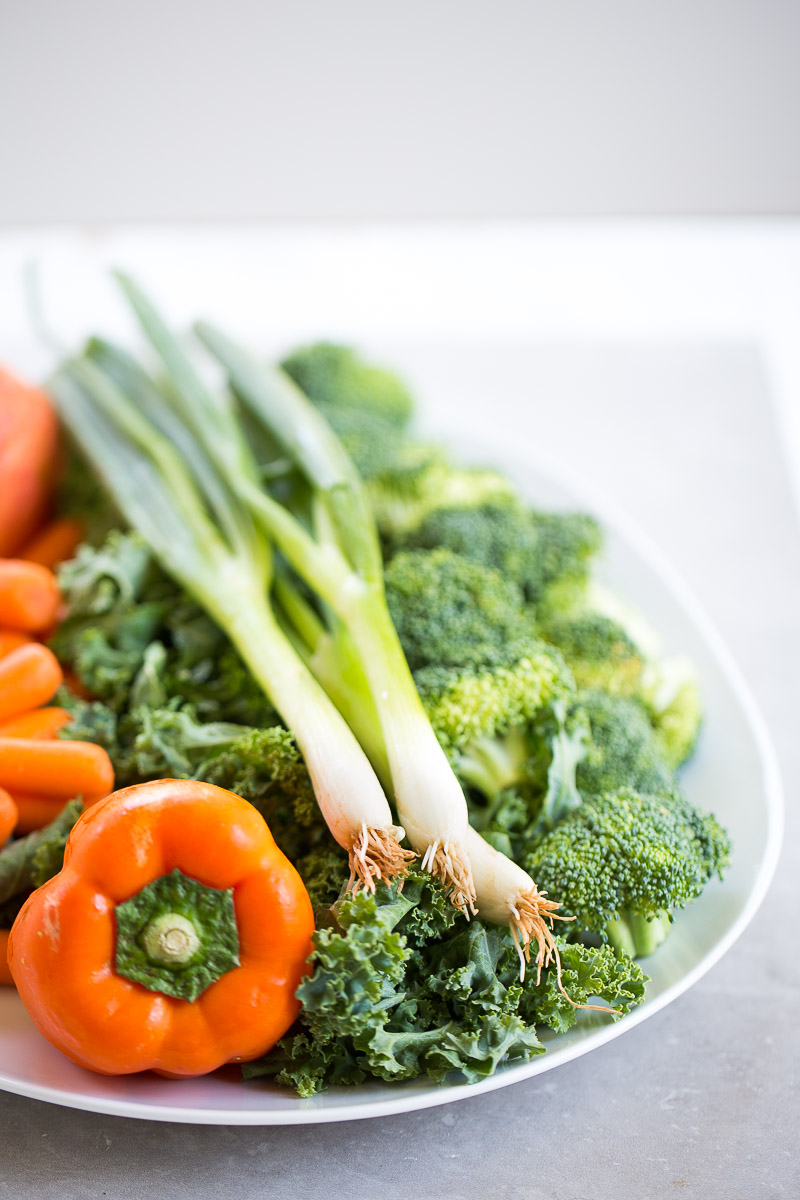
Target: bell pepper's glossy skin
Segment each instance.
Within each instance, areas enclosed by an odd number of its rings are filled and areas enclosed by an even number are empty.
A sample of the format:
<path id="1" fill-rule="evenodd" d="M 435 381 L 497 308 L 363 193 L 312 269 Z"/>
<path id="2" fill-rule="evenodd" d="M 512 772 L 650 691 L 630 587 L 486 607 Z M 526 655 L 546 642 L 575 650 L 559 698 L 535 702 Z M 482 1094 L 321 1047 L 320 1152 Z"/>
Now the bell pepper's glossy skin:
<path id="1" fill-rule="evenodd" d="M 104 1074 L 122 1074 L 150 1069 L 172 1077 L 203 1075 L 228 1062 L 252 1059 L 264 1054 L 287 1030 L 300 1011 L 295 992 L 305 971 L 314 923 L 310 901 L 299 875 L 276 845 L 261 815 L 243 799 L 214 785 L 184 780 L 160 780 L 117 791 L 87 810 L 75 825 L 67 844 L 63 870 L 29 898 L 14 923 L 9 944 L 9 965 L 23 1003 L 42 1034 L 78 1064 Z M 127 980 L 115 971 L 115 906 L 135 895 L 148 883 L 177 869 L 212 888 L 233 889 L 241 964 L 223 974 L 194 1001 L 178 999 Z"/>

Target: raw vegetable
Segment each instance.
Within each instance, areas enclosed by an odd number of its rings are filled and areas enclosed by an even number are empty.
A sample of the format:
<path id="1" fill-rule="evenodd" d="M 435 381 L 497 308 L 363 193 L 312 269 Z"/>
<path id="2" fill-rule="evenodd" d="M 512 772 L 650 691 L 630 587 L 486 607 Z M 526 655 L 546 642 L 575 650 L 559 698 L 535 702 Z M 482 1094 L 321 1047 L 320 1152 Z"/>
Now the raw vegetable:
<path id="1" fill-rule="evenodd" d="M 13 831 L 18 819 L 18 812 L 17 807 L 9 793 L 4 789 L 0 787 L 0 848 L 4 845 Z"/>
<path id="2" fill-rule="evenodd" d="M 529 973 L 520 984 L 517 954 L 509 931 L 474 919 L 468 923 L 449 906 L 440 883 L 413 867 L 401 891 L 379 885 L 375 894 L 346 897 L 334 906 L 334 922 L 314 933 L 314 971 L 298 989 L 303 1006 L 299 1025 L 264 1059 L 245 1066 L 245 1078 L 271 1076 L 307 1097 L 328 1085 L 359 1083 L 371 1076 L 394 1082 L 423 1075 L 442 1081 L 456 1071 L 469 1083 L 490 1076 L 501 1062 L 524 1062 L 545 1051 L 536 1028 L 568 1029 L 579 1018 L 575 1007 L 558 987 L 555 972 Z M 611 949 L 568 944 L 558 941 L 565 987 L 576 1003 L 585 1004 L 599 994 L 611 999 L 620 1015 L 641 1002 L 646 978 L 638 964 Z"/>
<path id="3" fill-rule="evenodd" d="M 564 914 L 575 918 L 575 932 L 598 935 L 631 956 L 651 955 L 670 930 L 672 911 L 696 900 L 713 874 L 722 874 L 730 855 L 730 840 L 713 816 L 699 812 L 688 800 L 676 793 L 640 794 L 628 787 L 584 801 L 578 810 L 566 816 L 554 831 L 544 834 L 525 855 L 525 865 L 545 887 L 558 887 Z"/>
<path id="4" fill-rule="evenodd" d="M 0 850 L 0 917 L 6 906 L 44 883 L 61 869 L 64 849 L 69 832 L 83 810 L 82 802 L 71 799 L 47 826 L 10 842 Z"/>
<path id="5" fill-rule="evenodd" d="M 62 671 L 52 651 L 39 643 L 30 643 L 13 650 L 0 660 L 0 722 L 16 717 L 49 702 L 63 681 Z"/>
<path id="6" fill-rule="evenodd" d="M 313 535 L 284 507 L 253 483 L 239 483 L 240 493 L 295 569 L 343 623 L 354 646 L 378 717 L 398 813 L 414 849 L 421 855 L 423 866 L 445 882 L 454 905 L 463 911 L 475 911 L 475 887 L 465 844 L 469 817 L 463 792 L 427 719 L 385 602 L 382 562 L 377 536 L 359 476 L 328 425 L 285 374 L 266 370 L 216 329 L 200 324 L 198 333 L 229 372 L 234 390 L 301 471 L 312 490 L 315 529 Z"/>
<path id="7" fill-rule="evenodd" d="M 50 497 L 57 456 L 57 426 L 55 414 L 47 397 L 41 390 L 24 384 L 0 367 L 0 557 L 15 554 L 33 534 L 44 515 Z"/>
<path id="8" fill-rule="evenodd" d="M 15 828 L 15 835 L 25 835 L 43 828 L 52 823 L 63 809 L 65 801 L 63 796 L 56 797 L 15 791 L 12 796 L 17 812 L 17 822 Z"/>
<path id="9" fill-rule="evenodd" d="M 246 509 L 203 449 L 164 403 L 146 375 L 122 354 L 112 355 L 116 370 L 124 371 L 134 393 L 131 399 L 93 362 L 78 359 L 65 365 L 50 384 L 62 414 L 129 520 L 151 546 L 165 570 L 175 577 L 229 636 L 244 661 L 294 733 L 309 769 L 317 799 L 334 836 L 349 854 L 352 878 L 371 888 L 375 879 L 403 873 L 410 854 L 398 845 L 404 832 L 395 825 L 386 798 L 369 762 L 345 722 L 280 630 L 267 598 L 272 572 L 271 548 L 257 532 Z M 207 405 L 203 386 L 176 346 L 176 365 L 188 404 Z M 253 469 L 242 447 L 230 443 L 236 474 L 250 475 Z"/>
<path id="10" fill-rule="evenodd" d="M 54 623 L 58 610 L 60 599 L 57 583 L 53 572 L 40 564 L 19 559 L 0 559 L 0 627 L 30 633 L 40 633 L 49 629 Z"/>
<path id="11" fill-rule="evenodd" d="M 85 523 L 77 518 L 61 517 L 53 520 L 35 535 L 18 553 L 21 559 L 53 569 L 63 562 L 71 558 L 85 536 Z"/>
<path id="12" fill-rule="evenodd" d="M 44 739 L 52 738 L 70 722 L 71 718 L 66 709 L 56 706 L 51 706 L 36 709 L 7 721 L 0 725 L 0 738 L 13 737 Z"/>
<path id="13" fill-rule="evenodd" d="M 72 719 L 58 736 L 104 745 L 124 783 L 162 775 L 200 778 L 237 792 L 262 811 L 305 882 L 318 916 L 309 973 L 299 989 L 300 1019 L 275 1048 L 248 1068 L 248 1075 L 273 1074 L 305 1095 L 330 1084 L 419 1076 L 481 1078 L 501 1063 L 540 1053 L 539 1025 L 563 1032 L 601 999 L 618 1015 L 642 1000 L 646 976 L 628 954 L 650 951 L 669 924 L 670 906 L 642 915 L 680 876 L 658 824 L 637 818 L 650 883 L 635 886 L 635 855 L 622 822 L 614 855 L 604 839 L 574 837 L 554 874 L 545 853 L 546 838 L 602 803 L 597 792 L 647 784 L 665 805 L 676 794 L 674 767 L 692 747 L 698 721 L 657 653 L 587 580 L 600 532 L 589 517 L 531 511 L 503 475 L 454 466 L 443 451 L 408 440 L 408 393 L 346 349 L 306 347 L 287 361 L 319 410 L 334 425 L 367 481 L 361 495 L 377 521 L 391 615 L 438 736 L 465 788 L 471 818 L 487 839 L 468 828 L 464 839 L 479 887 L 480 915 L 467 921 L 448 901 L 446 889 L 417 864 L 396 884 L 348 893 L 348 856 L 327 836 L 299 744 L 265 696 L 245 652 L 215 611 L 158 567 L 145 540 L 119 528 L 130 514 L 120 514 L 72 450 L 66 509 L 86 521 L 90 540 L 60 572 L 66 610 L 52 643 L 73 686 L 94 699 L 58 694 Z M 130 437 L 124 402 L 148 422 L 149 446 L 133 437 L 134 459 L 162 463 L 159 431 L 188 458 L 199 505 L 230 548 L 245 501 L 260 518 L 283 551 L 262 578 L 281 629 L 343 714 L 389 792 L 393 777 L 363 651 L 351 632 L 352 611 L 333 608 L 328 588 L 337 582 L 331 554 L 354 548 L 348 578 L 355 581 L 378 542 L 356 538 L 363 513 L 352 518 L 351 476 L 326 475 L 325 442 L 308 436 L 307 405 L 293 428 L 279 402 L 263 416 L 237 396 L 225 399 L 202 385 L 188 357 L 141 295 L 127 286 L 166 369 L 151 377 L 125 352 L 98 340 L 60 375 L 82 398 L 84 419 L 102 427 L 94 458 L 102 473 L 104 423 Z M 105 469 L 109 486 L 127 486 L 120 456 Z M 25 888 L 6 899 L 0 923 L 11 920 L 23 901 Z M 522 896 L 532 899 L 523 935 L 513 936 Z M 571 907 L 560 909 L 559 871 L 571 883 Z M 535 950 L 537 967 L 520 980 L 520 959 Z M 692 872 L 697 838 L 687 833 L 684 856 Z M 709 876 L 708 858 L 694 873 L 695 895 Z M 594 886 L 577 897 L 585 860 Z M 29 839 L 17 838 L 0 853 L 0 881 L 4 857 Z M 604 904 L 613 889 L 621 907 L 610 916 Z M 261 383 L 271 372 L 251 363 Z M 542 874 L 531 856 L 542 848 Z M 691 895 L 669 895 L 676 907 Z"/>
<path id="14" fill-rule="evenodd" d="M 0 630 L 0 659 L 4 658 L 14 650 L 35 640 L 27 634 L 18 631 L 4 630 Z"/>
<path id="15" fill-rule="evenodd" d="M 108 754 L 102 747 L 86 742 L 30 738 L 0 737 L 0 786 L 12 791 L 30 792 L 65 801 L 72 796 L 81 795 L 88 805 L 106 795 L 113 789 L 114 773 Z"/>
<path id="16" fill-rule="evenodd" d="M 0 986 L 14 986 L 14 982 L 11 973 L 7 960 L 7 954 L 9 938 L 9 931 L 4 929 L 0 929 Z"/>
<path id="17" fill-rule="evenodd" d="M 248 1060 L 264 1053 L 290 1026 L 300 1008 L 294 994 L 303 975 L 313 927 L 312 909 L 300 877 L 276 846 L 262 818 L 245 801 L 210 784 L 164 780 L 117 792 L 82 816 L 69 836 L 62 871 L 29 898 L 13 925 L 9 948 L 9 966 L 23 1002 L 42 1034 L 76 1062 L 104 1074 L 122 1074 L 149 1069 L 172 1076 L 199 1076 L 227 1062 Z"/>

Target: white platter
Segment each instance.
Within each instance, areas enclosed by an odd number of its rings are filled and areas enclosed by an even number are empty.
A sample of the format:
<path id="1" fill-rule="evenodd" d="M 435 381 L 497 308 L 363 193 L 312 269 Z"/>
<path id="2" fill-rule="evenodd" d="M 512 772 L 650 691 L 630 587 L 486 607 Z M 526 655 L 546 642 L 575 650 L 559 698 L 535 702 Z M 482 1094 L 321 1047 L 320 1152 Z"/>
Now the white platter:
<path id="1" fill-rule="evenodd" d="M 83 1110 L 147 1119 L 202 1124 L 249 1125 L 304 1124 L 359 1119 L 418 1110 L 494 1090 L 553 1069 L 621 1035 L 674 1000 L 696 982 L 734 944 L 760 905 L 776 866 L 782 833 L 782 801 L 778 768 L 767 732 L 736 666 L 710 622 L 675 571 L 627 517 L 600 498 L 549 476 L 541 467 L 490 437 L 478 457 L 499 465 L 519 481 L 532 501 L 543 506 L 582 508 L 595 513 L 604 523 L 608 541 L 600 575 L 646 614 L 670 651 L 688 653 L 697 665 L 707 712 L 700 748 L 684 778 L 685 791 L 698 803 L 714 811 L 731 833 L 734 846 L 733 861 L 724 883 L 712 882 L 700 900 L 679 915 L 669 939 L 645 965 L 651 979 L 644 1004 L 616 1024 L 587 1014 L 569 1034 L 548 1037 L 548 1051 L 527 1064 L 502 1068 L 480 1084 L 376 1083 L 329 1091 L 305 1101 L 267 1082 L 243 1083 L 233 1067 L 198 1080 L 168 1081 L 150 1074 L 109 1078 L 87 1073 L 62 1056 L 38 1035 L 14 992 L 0 988 L 0 1089 Z"/>

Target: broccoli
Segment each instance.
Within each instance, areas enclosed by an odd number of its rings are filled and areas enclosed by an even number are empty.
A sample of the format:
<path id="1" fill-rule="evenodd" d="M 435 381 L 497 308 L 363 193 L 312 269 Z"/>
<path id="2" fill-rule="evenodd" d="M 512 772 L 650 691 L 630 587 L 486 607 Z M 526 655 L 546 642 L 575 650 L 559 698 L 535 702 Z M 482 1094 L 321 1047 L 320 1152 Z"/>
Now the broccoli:
<path id="1" fill-rule="evenodd" d="M 587 750 L 588 726 L 582 717 L 567 718 L 568 699 L 572 697 L 572 680 L 562 661 L 532 635 L 532 615 L 523 603 L 520 589 L 496 571 L 446 549 L 398 552 L 386 570 L 387 599 L 392 617 L 434 728 L 463 782 L 483 794 L 485 806 L 473 795 L 472 821 L 504 853 L 513 852 L 517 839 L 531 836 L 533 816 L 549 828 L 562 812 L 580 802 L 575 783 L 575 767 Z"/>
<path id="2" fill-rule="evenodd" d="M 669 931 L 672 911 L 696 899 L 714 874 L 722 875 L 730 852 L 729 838 L 712 815 L 703 813 L 677 792 L 640 793 L 629 787 L 586 799 L 578 809 L 566 815 L 557 827 L 534 841 L 523 862 L 541 889 L 558 895 L 564 915 L 575 917 L 574 933 L 594 935 L 633 956 L 644 956 L 653 952 Z"/>
<path id="3" fill-rule="evenodd" d="M 581 715 L 567 717 L 575 686 L 559 654 L 536 639 L 528 636 L 509 643 L 478 664 L 450 667 L 432 664 L 416 671 L 415 680 L 432 725 L 459 778 L 468 788 L 472 821 L 503 854 L 514 850 L 517 839 L 528 837 L 541 821 L 548 826 L 581 801 L 575 784 L 575 767 L 585 751 L 586 731 Z"/>
<path id="4" fill-rule="evenodd" d="M 390 545 L 390 550 L 446 547 L 474 561 L 496 569 L 521 588 L 526 600 L 538 607 L 563 611 L 576 603 L 586 585 L 590 561 L 601 545 L 599 528 L 593 519 L 581 513 L 565 514 L 545 513 L 530 509 L 517 496 L 500 494 L 475 503 L 463 503 L 441 494 L 437 504 L 414 525 L 396 534 Z"/>
<path id="5" fill-rule="evenodd" d="M 649 664 L 645 672 L 642 690 L 642 698 L 647 707 L 661 751 L 671 767 L 675 770 L 690 758 L 695 748 L 703 719 L 702 703 L 692 664 L 684 657 L 676 657 Z"/>
<path id="6" fill-rule="evenodd" d="M 644 665 L 643 657 L 639 649 L 620 624 L 603 614 L 594 612 L 585 612 L 573 616 L 559 615 L 544 623 L 540 631 L 543 638 L 558 648 L 571 668 L 579 689 L 596 689 L 625 696 L 635 695 L 640 687 Z"/>
<path id="7" fill-rule="evenodd" d="M 657 792 L 674 787 L 674 777 L 650 722 L 646 708 L 638 699 L 615 695 L 596 690 L 579 693 L 573 716 L 580 714 L 588 721 L 591 739 L 587 755 L 577 768 L 577 786 L 582 796 L 589 796 L 613 791 L 620 787 L 629 786 L 643 792 Z"/>
<path id="8" fill-rule="evenodd" d="M 352 348 L 323 342 L 296 349 L 282 362 L 283 368 L 321 411 L 339 436 L 363 476 L 368 478 L 392 466 L 413 412 L 413 401 L 404 383 L 393 372 L 365 363 Z"/>
<path id="9" fill-rule="evenodd" d="M 390 553 L 404 546 L 404 539 L 409 532 L 419 527 L 430 514 L 443 507 L 452 506 L 457 509 L 472 509 L 494 500 L 507 500 L 514 496 L 514 488 L 509 480 L 492 470 L 455 467 L 441 448 L 407 441 L 401 448 L 391 466 L 367 480 L 367 493 L 377 527 Z M 420 548 L 433 548 L 427 544 Z"/>
<path id="10" fill-rule="evenodd" d="M 402 551 L 389 562 L 385 575 L 388 607 L 410 667 L 414 670 L 427 665 L 458 666 L 483 662 L 527 629 L 532 632 L 532 621 L 524 610 L 519 588 L 496 571 L 481 566 L 447 549 Z"/>

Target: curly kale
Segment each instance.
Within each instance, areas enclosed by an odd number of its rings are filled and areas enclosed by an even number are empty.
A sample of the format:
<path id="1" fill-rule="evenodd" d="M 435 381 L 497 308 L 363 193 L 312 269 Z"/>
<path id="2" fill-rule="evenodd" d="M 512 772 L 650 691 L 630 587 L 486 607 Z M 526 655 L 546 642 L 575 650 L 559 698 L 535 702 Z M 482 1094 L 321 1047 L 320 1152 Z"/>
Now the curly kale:
<path id="1" fill-rule="evenodd" d="M 68 802 L 52 822 L 40 829 L 8 842 L 0 851 L 0 928 L 7 927 L 5 921 L 11 924 L 22 901 L 32 890 L 41 886 L 62 868 L 65 845 L 70 831 L 83 810 L 83 805 L 78 799 Z"/>
<path id="2" fill-rule="evenodd" d="M 298 1024 L 263 1060 L 244 1065 L 245 1078 L 271 1076 L 307 1097 L 330 1085 L 359 1083 L 370 1076 L 393 1081 L 425 1075 L 437 1081 L 453 1075 L 472 1082 L 493 1073 L 501 1063 L 524 1062 L 543 1051 L 537 1026 L 565 1029 L 576 1020 L 575 1009 L 559 990 L 554 967 L 544 971 L 538 984 L 533 972 L 520 984 L 518 956 L 508 931 L 474 920 L 467 923 L 449 906 L 439 884 L 413 869 L 402 892 L 380 885 L 375 896 L 363 892 L 340 900 L 334 907 L 335 924 L 318 930 L 314 936 L 313 971 L 297 991 L 303 1006 Z M 611 950 L 563 944 L 561 948 L 562 977 L 570 983 L 577 1004 L 594 997 L 615 1007 L 617 1017 L 642 1000 L 644 977 L 638 965 Z"/>
<path id="3" fill-rule="evenodd" d="M 113 531 L 97 549 L 84 544 L 75 558 L 61 569 L 59 580 L 68 611 L 51 643 L 59 660 L 72 669 L 90 694 L 120 715 L 141 704 L 163 707 L 172 699 L 193 704 L 204 721 L 228 721 L 257 726 L 276 723 L 276 713 L 226 637 L 189 597 L 161 571 L 138 534 Z"/>

